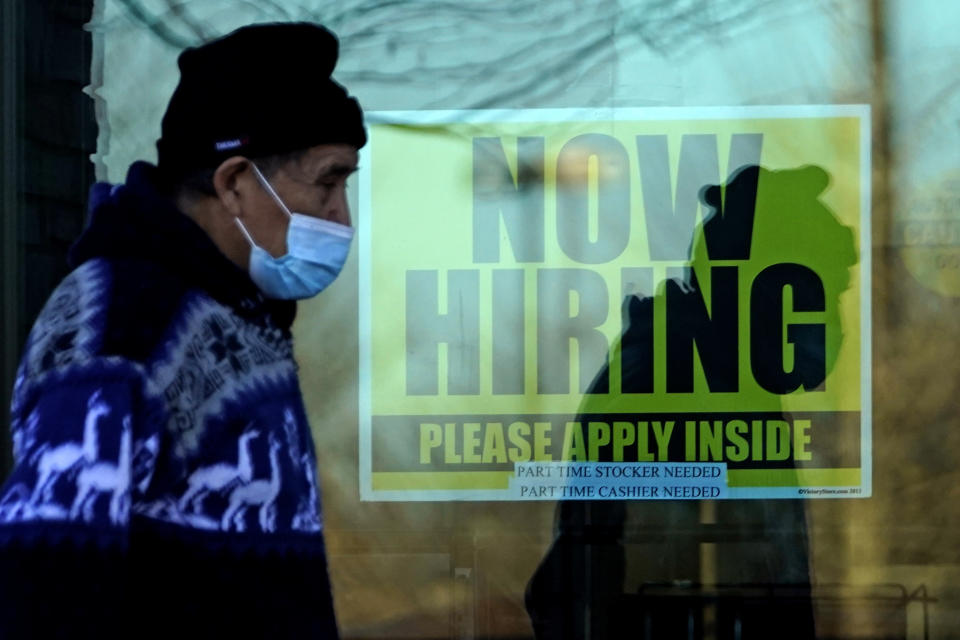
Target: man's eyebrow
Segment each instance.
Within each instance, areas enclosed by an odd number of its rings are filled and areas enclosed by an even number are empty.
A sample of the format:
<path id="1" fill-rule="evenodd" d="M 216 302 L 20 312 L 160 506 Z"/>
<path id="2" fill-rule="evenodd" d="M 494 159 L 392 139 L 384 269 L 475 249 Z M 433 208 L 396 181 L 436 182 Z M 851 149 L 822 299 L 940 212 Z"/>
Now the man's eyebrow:
<path id="1" fill-rule="evenodd" d="M 321 180 L 326 178 L 348 176 L 352 174 L 358 170 L 358 166 L 354 164 L 347 164 L 337 163 L 323 169 L 318 176 L 316 180 Z"/>

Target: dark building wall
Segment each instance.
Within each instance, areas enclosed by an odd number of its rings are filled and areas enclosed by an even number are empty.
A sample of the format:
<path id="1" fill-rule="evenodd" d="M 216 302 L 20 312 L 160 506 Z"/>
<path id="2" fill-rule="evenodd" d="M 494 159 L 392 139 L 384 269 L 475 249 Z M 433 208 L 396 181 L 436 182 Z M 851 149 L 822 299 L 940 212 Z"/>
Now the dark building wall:
<path id="1" fill-rule="evenodd" d="M 94 167 L 89 157 L 96 149 L 96 125 L 92 99 L 81 91 L 89 83 L 92 48 L 91 33 L 82 28 L 91 18 L 94 0 L 5 0 L 4 17 L 13 20 L 4 29 L 4 37 L 18 37 L 15 45 L 19 59 L 4 58 L 4 89 L 16 91 L 4 101 L 4 119 L 13 118 L 16 126 L 8 129 L 17 138 L 5 142 L 5 200 L 15 204 L 2 214 L 17 217 L 4 226 L 12 231 L 3 237 L 3 251 L 9 251 L 18 265 L 15 276 L 5 277 L 5 303 L 17 301 L 15 313 L 5 313 L 4 334 L 4 420 L 0 465 L 0 476 L 5 476 L 10 466 L 8 403 L 14 374 L 10 367 L 17 360 L 30 327 L 53 288 L 67 272 L 66 252 L 83 226 L 88 189 L 94 180 Z"/>

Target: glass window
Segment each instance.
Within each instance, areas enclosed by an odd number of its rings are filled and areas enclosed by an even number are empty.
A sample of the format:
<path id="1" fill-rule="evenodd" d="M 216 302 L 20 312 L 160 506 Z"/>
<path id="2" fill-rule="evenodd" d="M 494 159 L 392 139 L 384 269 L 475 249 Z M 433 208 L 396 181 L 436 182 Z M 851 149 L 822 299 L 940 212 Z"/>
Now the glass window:
<path id="1" fill-rule="evenodd" d="M 321 296 L 299 303 L 293 336 L 300 386 L 315 445 L 326 544 L 337 620 L 344 638 L 951 638 L 960 626 L 953 493 L 958 427 L 952 389 L 960 374 L 951 338 L 960 336 L 960 196 L 956 8 L 935 0 L 785 3 L 760 0 L 469 2 L 96 0 L 81 13 L 61 8 L 5 9 L 5 63 L 4 122 L 4 377 L 8 397 L 28 328 L 65 270 L 64 255 L 81 226 L 84 191 L 94 180 L 121 183 L 133 161 L 155 162 L 161 120 L 177 81 L 179 52 L 251 23 L 304 20 L 323 23 L 341 40 L 335 77 L 364 108 L 368 139 L 346 191 L 356 233 L 344 271 Z M 300 106 L 279 91 L 270 100 L 294 114 Z M 251 93 L 264 78 L 249 74 Z"/>

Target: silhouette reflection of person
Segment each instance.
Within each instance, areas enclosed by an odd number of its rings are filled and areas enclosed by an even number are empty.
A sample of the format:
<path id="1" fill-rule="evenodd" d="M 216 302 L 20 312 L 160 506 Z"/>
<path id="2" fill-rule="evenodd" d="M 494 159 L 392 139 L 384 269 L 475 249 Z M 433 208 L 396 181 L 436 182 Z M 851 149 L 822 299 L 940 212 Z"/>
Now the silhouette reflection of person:
<path id="1" fill-rule="evenodd" d="M 805 504 L 796 498 L 704 501 L 563 501 L 557 507 L 554 541 L 527 586 L 526 604 L 537 639 L 701 638 L 815 638 Z M 793 269 L 796 284 L 786 288 L 776 277 L 754 279 L 750 304 L 741 304 L 740 313 L 751 313 L 752 307 L 773 309 L 771 317 L 749 317 L 751 358 L 753 374 L 768 381 L 771 401 L 747 408 L 768 418 L 785 418 L 777 394 L 801 387 L 808 392 L 821 389 L 835 362 L 842 338 L 838 298 L 850 283 L 849 271 L 857 262 L 854 236 L 819 199 L 829 184 L 829 174 L 815 166 L 777 172 L 749 165 L 734 173 L 724 190 L 715 185 L 701 190 L 701 200 L 713 210 L 697 235 L 684 281 L 667 280 L 654 297 L 627 296 L 623 304 L 625 329 L 614 352 L 620 351 L 623 390 L 649 387 L 652 382 L 654 306 L 668 302 L 668 323 L 689 335 L 696 335 L 707 295 L 699 288 L 709 275 L 708 262 L 738 253 L 737 243 L 747 242 L 749 274 L 777 264 L 780 271 Z M 616 414 L 622 421 L 627 401 L 635 407 L 636 399 L 591 390 L 580 405 L 580 422 Z M 794 310 L 816 311 L 821 331 L 801 320 L 784 332 L 783 289 L 790 289 Z M 667 370 L 683 358 L 693 358 L 692 350 L 668 349 Z M 740 379 L 712 380 L 718 387 L 737 390 Z M 685 412 L 711 412 L 712 406 L 690 406 Z M 606 366 L 595 379 L 603 386 L 608 381 Z M 610 449 L 601 449 L 601 461 L 612 461 Z M 784 339 L 792 348 L 792 358 L 784 357 Z M 780 468 L 792 469 L 795 463 L 787 459 Z M 733 377 L 751 374 L 734 368 Z M 740 287 L 751 282 L 741 273 Z M 711 355 L 699 353 L 702 362 Z"/>

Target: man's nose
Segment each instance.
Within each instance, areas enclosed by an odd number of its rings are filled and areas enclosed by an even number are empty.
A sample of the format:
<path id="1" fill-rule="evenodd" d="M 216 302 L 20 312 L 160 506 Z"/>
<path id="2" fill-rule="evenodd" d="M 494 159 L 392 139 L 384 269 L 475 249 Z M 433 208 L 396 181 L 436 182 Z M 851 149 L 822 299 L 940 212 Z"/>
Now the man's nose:
<path id="1" fill-rule="evenodd" d="M 331 203 L 331 208 L 328 212 L 327 219 L 347 226 L 352 226 L 352 223 L 346 194 L 345 191 L 340 193 L 333 203 Z"/>

